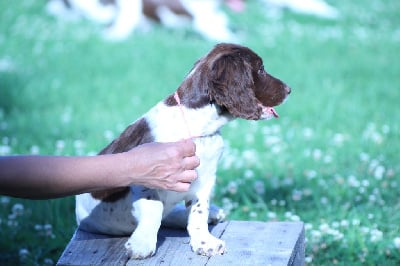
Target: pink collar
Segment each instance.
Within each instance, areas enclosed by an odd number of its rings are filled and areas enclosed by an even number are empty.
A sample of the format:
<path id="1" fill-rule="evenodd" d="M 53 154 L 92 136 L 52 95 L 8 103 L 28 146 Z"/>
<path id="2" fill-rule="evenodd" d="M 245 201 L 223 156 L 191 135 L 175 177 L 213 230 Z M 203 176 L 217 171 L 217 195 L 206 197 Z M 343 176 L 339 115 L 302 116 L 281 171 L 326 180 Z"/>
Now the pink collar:
<path id="1" fill-rule="evenodd" d="M 174 94 L 174 98 L 176 101 L 179 108 L 181 112 L 184 123 L 185 123 L 189 139 L 196 138 L 196 137 L 192 135 L 188 122 L 188 120 L 186 118 L 185 112 L 181 103 L 180 98 L 177 91 Z"/>

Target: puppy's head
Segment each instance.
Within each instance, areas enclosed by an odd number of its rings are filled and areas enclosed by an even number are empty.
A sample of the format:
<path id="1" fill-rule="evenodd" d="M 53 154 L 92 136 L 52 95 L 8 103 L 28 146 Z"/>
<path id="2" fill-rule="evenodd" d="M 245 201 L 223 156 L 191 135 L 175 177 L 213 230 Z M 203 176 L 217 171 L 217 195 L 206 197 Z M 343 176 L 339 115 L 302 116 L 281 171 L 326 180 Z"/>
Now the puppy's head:
<path id="1" fill-rule="evenodd" d="M 272 76 L 265 71 L 262 59 L 258 55 L 248 48 L 239 45 L 231 44 L 218 44 L 204 57 L 198 60 L 189 74 L 181 85 L 178 90 L 179 97 L 184 105 L 191 108 L 199 108 L 213 102 L 220 107 L 222 111 L 226 111 L 234 117 L 253 120 L 268 119 L 279 116 L 273 107 L 282 103 L 291 91 L 289 87 L 280 80 Z M 167 104 L 172 105 L 177 104 L 171 95 L 167 100 Z"/>
<path id="2" fill-rule="evenodd" d="M 248 48 L 242 46 L 230 44 L 219 44 L 205 57 L 208 62 L 211 70 L 211 84 L 209 93 L 211 98 L 219 105 L 226 108 L 229 113 L 235 117 L 254 120 L 263 119 L 268 119 L 279 116 L 273 107 L 282 103 L 291 91 L 289 87 L 280 80 L 272 76 L 265 71 L 262 59 L 258 55 Z"/>

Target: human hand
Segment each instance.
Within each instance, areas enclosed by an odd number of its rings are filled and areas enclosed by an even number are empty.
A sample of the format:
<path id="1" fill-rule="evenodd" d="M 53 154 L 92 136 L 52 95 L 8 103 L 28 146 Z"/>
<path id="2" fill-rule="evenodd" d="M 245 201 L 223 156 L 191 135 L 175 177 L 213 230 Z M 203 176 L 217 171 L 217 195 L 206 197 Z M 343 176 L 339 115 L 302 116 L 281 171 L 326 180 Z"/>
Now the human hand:
<path id="1" fill-rule="evenodd" d="M 141 185 L 152 188 L 171 190 L 182 192 L 188 191 L 191 183 L 197 178 L 197 173 L 194 169 L 200 165 L 199 158 L 195 155 L 196 149 L 195 143 L 190 139 L 177 142 L 165 143 L 150 143 L 139 146 L 127 152 L 127 153 L 132 159 L 132 166 L 130 180 L 131 183 L 137 185 Z"/>

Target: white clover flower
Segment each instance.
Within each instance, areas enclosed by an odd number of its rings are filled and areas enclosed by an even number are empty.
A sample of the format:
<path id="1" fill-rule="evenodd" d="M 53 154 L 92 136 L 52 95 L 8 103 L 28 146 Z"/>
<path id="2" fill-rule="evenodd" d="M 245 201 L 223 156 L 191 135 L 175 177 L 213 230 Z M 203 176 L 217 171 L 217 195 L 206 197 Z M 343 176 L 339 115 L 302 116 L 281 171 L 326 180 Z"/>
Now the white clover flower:
<path id="1" fill-rule="evenodd" d="M 43 230 L 43 226 L 39 224 L 35 224 L 34 227 L 35 230 L 38 231 L 42 231 Z"/>
<path id="2" fill-rule="evenodd" d="M 276 145 L 275 145 L 271 148 L 271 152 L 274 154 L 277 154 L 281 152 L 282 150 L 282 146 Z"/>
<path id="3" fill-rule="evenodd" d="M 368 198 L 369 201 L 372 202 L 372 203 L 377 201 L 377 197 L 374 195 L 369 195 Z"/>
<path id="4" fill-rule="evenodd" d="M 365 235 L 369 233 L 371 230 L 371 229 L 365 226 L 362 226 L 360 229 L 361 233 Z"/>
<path id="5" fill-rule="evenodd" d="M 304 228 L 305 226 L 305 230 L 311 230 L 313 227 L 314 226 L 310 223 L 305 223 Z"/>
<path id="6" fill-rule="evenodd" d="M 384 134 L 388 134 L 390 131 L 390 126 L 386 124 L 382 126 L 382 131 Z"/>
<path id="7" fill-rule="evenodd" d="M 393 242 L 395 247 L 398 249 L 400 249 L 400 237 L 395 237 L 397 238 L 394 238 Z"/>
<path id="8" fill-rule="evenodd" d="M 380 165 L 378 165 L 375 169 L 374 173 L 374 177 L 378 180 L 382 180 L 383 176 L 385 172 L 385 167 L 384 167 Z"/>
<path id="9" fill-rule="evenodd" d="M 272 220 L 277 218 L 277 214 L 274 212 L 268 212 L 267 215 L 268 219 L 272 219 Z"/>
<path id="10" fill-rule="evenodd" d="M 20 260 L 24 261 L 29 256 L 30 252 L 29 253 L 28 249 L 23 248 L 19 250 L 19 256 Z"/>
<path id="11" fill-rule="evenodd" d="M 250 144 L 254 143 L 255 137 L 254 139 L 254 134 L 246 134 L 245 137 L 245 142 L 249 144 Z"/>
<path id="12" fill-rule="evenodd" d="M 301 216 L 296 215 L 292 215 L 290 218 L 291 221 L 295 221 L 296 222 L 301 220 L 300 217 Z"/>
<path id="13" fill-rule="evenodd" d="M 365 179 L 361 181 L 361 185 L 365 187 L 369 187 L 370 183 L 369 180 Z"/>
<path id="14" fill-rule="evenodd" d="M 333 137 L 333 141 L 336 146 L 341 146 L 345 140 L 346 138 L 344 137 L 346 136 L 340 133 L 336 133 Z"/>
<path id="15" fill-rule="evenodd" d="M 340 225 L 341 224 L 337 221 L 333 221 L 332 223 L 332 227 L 334 228 L 338 228 Z"/>
<path id="16" fill-rule="evenodd" d="M 343 227 L 347 228 L 349 225 L 350 224 L 348 220 L 341 220 L 340 225 Z"/>
<path id="17" fill-rule="evenodd" d="M 320 231 L 325 233 L 329 231 L 330 230 L 330 226 L 326 223 L 324 223 L 320 225 L 319 228 Z"/>
<path id="18" fill-rule="evenodd" d="M 50 224 L 45 224 L 43 227 L 44 232 L 46 237 L 55 238 L 55 236 L 52 231 L 52 225 Z"/>
<path id="19" fill-rule="evenodd" d="M 103 134 L 105 139 L 108 141 L 112 141 L 114 138 L 114 133 L 110 130 L 105 130 Z"/>
<path id="20" fill-rule="evenodd" d="M 23 204 L 17 203 L 13 205 L 12 209 L 12 213 L 17 216 L 22 216 L 24 212 L 24 206 L 22 205 Z"/>
<path id="21" fill-rule="evenodd" d="M 315 149 L 312 154 L 314 160 L 319 161 L 321 159 L 322 155 L 322 151 L 319 149 Z"/>
<path id="22" fill-rule="evenodd" d="M 327 164 L 331 163 L 333 160 L 332 156 L 330 155 L 325 155 L 323 158 L 323 162 Z"/>
<path id="23" fill-rule="evenodd" d="M 244 177 L 247 179 L 250 179 L 254 177 L 254 171 L 250 169 L 246 169 L 244 173 Z"/>
<path id="24" fill-rule="evenodd" d="M 354 175 L 350 175 L 348 178 L 348 184 L 352 187 L 360 187 L 360 181 L 358 180 L 357 179 Z"/>
<path id="25" fill-rule="evenodd" d="M 30 152 L 32 155 L 38 155 L 40 152 L 40 148 L 37 146 L 35 145 L 31 147 Z"/>
<path id="26" fill-rule="evenodd" d="M 304 173 L 307 178 L 310 179 L 310 180 L 315 178 L 316 176 L 317 178 L 317 171 L 313 170 L 306 170 Z"/>
<path id="27" fill-rule="evenodd" d="M 0 155 L 9 155 L 11 152 L 11 147 L 7 145 L 0 145 Z"/>
<path id="28" fill-rule="evenodd" d="M 371 232 L 371 236 L 370 238 L 371 242 L 377 242 L 381 240 L 382 240 L 383 236 L 383 232 L 377 229 L 372 229 Z"/>
<path id="29" fill-rule="evenodd" d="M 295 190 L 297 189 L 293 190 L 292 195 L 292 200 L 295 201 L 300 201 L 302 198 L 303 192 L 299 190 Z"/>
<path id="30" fill-rule="evenodd" d="M 236 194 L 238 190 L 238 186 L 237 182 L 233 181 L 230 181 L 227 186 L 227 191 L 231 194 Z"/>
<path id="31" fill-rule="evenodd" d="M 1 198 L 0 196 L 0 204 L 4 206 L 7 206 L 10 202 L 10 198 L 6 196 L 2 196 Z"/>
<path id="32" fill-rule="evenodd" d="M 308 139 L 312 137 L 314 134 L 313 129 L 309 128 L 304 128 L 302 134 L 303 132 L 303 136 Z"/>
<path id="33" fill-rule="evenodd" d="M 257 214 L 258 215 L 255 211 L 251 211 L 249 214 L 249 217 L 252 218 L 257 218 Z"/>
<path id="34" fill-rule="evenodd" d="M 50 258 L 45 258 L 43 262 L 43 265 L 46 266 L 50 266 L 54 265 L 54 261 Z"/>
<path id="35" fill-rule="evenodd" d="M 73 144 L 75 149 L 77 152 L 81 152 L 83 149 L 85 145 L 84 141 L 80 140 L 75 140 Z"/>
<path id="36" fill-rule="evenodd" d="M 360 152 L 360 161 L 364 162 L 368 162 L 370 158 L 370 156 L 366 153 L 362 152 L 361 154 Z"/>
<path id="37" fill-rule="evenodd" d="M 322 233 L 320 231 L 316 230 L 311 230 L 310 235 L 311 233 L 311 238 L 312 242 L 319 242 L 322 237 Z"/>
<path id="38" fill-rule="evenodd" d="M 65 145 L 65 141 L 63 140 L 57 140 L 55 144 L 55 149 L 56 147 L 55 154 L 58 155 L 62 154 L 63 149 L 64 151 Z"/>
<path id="39" fill-rule="evenodd" d="M 245 150 L 242 154 L 243 159 L 248 160 L 246 161 L 252 162 L 257 161 L 258 154 L 255 150 L 251 149 L 247 149 L 249 150 Z"/>
<path id="40" fill-rule="evenodd" d="M 67 107 L 64 109 L 64 113 L 61 115 L 61 119 L 60 119 L 62 123 L 67 124 L 72 120 L 72 109 L 71 107 Z"/>
<path id="41" fill-rule="evenodd" d="M 284 218 L 289 218 L 293 215 L 292 212 L 288 211 L 286 212 L 285 212 L 284 216 L 286 217 Z"/>
<path id="42" fill-rule="evenodd" d="M 254 189 L 258 195 L 264 195 L 265 193 L 265 187 L 264 182 L 260 181 L 256 181 L 255 183 L 254 181 Z"/>
<path id="43" fill-rule="evenodd" d="M 320 197 L 322 198 L 320 200 L 321 204 L 325 205 L 329 203 L 328 198 L 324 197 Z"/>
<path id="44" fill-rule="evenodd" d="M 281 142 L 281 138 L 277 136 L 269 136 L 265 138 L 265 143 L 267 146 L 271 146 L 277 144 Z"/>

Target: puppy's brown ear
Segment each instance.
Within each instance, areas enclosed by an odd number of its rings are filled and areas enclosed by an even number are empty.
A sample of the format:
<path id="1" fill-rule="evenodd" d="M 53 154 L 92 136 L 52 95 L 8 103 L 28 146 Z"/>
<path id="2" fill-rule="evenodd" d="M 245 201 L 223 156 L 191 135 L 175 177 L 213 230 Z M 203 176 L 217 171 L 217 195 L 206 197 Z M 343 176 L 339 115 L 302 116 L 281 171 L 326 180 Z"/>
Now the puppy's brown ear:
<path id="1" fill-rule="evenodd" d="M 254 120 L 259 119 L 263 109 L 259 106 L 253 90 L 254 85 L 251 66 L 242 56 L 239 52 L 222 55 L 212 63 L 210 97 L 219 105 L 224 107 L 235 117 Z"/>

